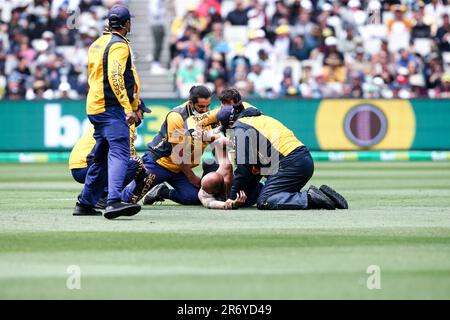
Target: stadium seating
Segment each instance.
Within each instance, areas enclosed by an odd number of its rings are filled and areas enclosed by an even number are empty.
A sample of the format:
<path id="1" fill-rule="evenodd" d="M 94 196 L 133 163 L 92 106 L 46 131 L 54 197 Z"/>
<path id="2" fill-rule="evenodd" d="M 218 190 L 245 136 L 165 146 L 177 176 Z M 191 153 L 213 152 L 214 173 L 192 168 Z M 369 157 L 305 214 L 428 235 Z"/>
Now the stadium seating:
<path id="1" fill-rule="evenodd" d="M 162 58 L 163 72 L 153 73 L 151 65 L 153 57 L 154 40 L 149 31 L 149 0 L 121 1 L 89 1 L 79 0 L 79 7 L 62 7 L 63 1 L 56 1 L 50 5 L 36 5 L 29 1 L 12 0 L 3 6 L 0 21 L 0 26 L 3 32 L 0 37 L 0 99 L 32 99 L 49 98 L 61 96 L 61 87 L 70 92 L 69 97 L 80 99 L 86 95 L 86 60 L 84 56 L 89 46 L 103 30 L 107 8 L 116 3 L 128 3 L 132 11 L 136 11 L 130 36 L 142 85 L 142 97 L 173 97 L 177 91 L 175 78 L 186 54 L 180 55 L 182 47 L 188 43 L 190 36 L 181 36 L 188 26 L 192 26 L 201 39 L 199 50 L 206 50 L 206 43 L 213 44 L 212 50 L 195 63 L 202 65 L 205 80 L 216 90 L 214 82 L 236 85 L 235 63 L 245 63 L 245 68 L 240 67 L 240 84 L 252 82 L 247 79 L 255 64 L 262 64 L 266 75 L 270 75 L 269 91 L 277 93 L 285 69 L 291 66 L 293 80 L 296 86 L 301 86 L 301 65 L 306 59 L 313 70 L 312 85 L 318 85 L 324 75 L 324 60 L 333 50 L 331 43 L 337 44 L 340 67 L 347 75 L 340 85 L 348 88 L 343 92 L 352 92 L 350 75 L 354 71 L 362 72 L 363 88 L 373 87 L 369 84 L 374 78 L 385 79 L 379 85 L 378 96 L 395 97 L 399 76 L 397 65 L 405 66 L 411 61 L 401 60 L 399 49 L 405 49 L 420 74 L 425 77 L 424 86 L 419 92 L 429 92 L 428 97 L 437 97 L 448 88 L 443 83 L 450 71 L 449 53 L 440 49 L 436 31 L 444 23 L 442 12 L 450 13 L 450 4 L 439 11 L 441 16 L 431 16 L 428 2 L 409 2 L 403 6 L 389 6 L 376 0 L 368 1 L 267 1 L 264 7 L 257 1 L 244 0 L 244 11 L 248 21 L 246 25 L 234 25 L 228 17 L 236 8 L 236 0 L 208 1 L 193 0 L 187 1 L 173 0 L 172 7 L 168 6 L 166 33 L 163 43 Z M 222 68 L 226 69 L 226 75 L 221 74 L 220 79 L 208 77 L 211 59 L 215 51 L 224 57 Z M 263 51 L 250 53 L 246 49 L 249 38 L 263 32 L 266 44 L 262 45 Z M 442 79 L 428 81 L 434 67 L 436 56 L 443 72 Z M 221 16 L 212 11 L 206 16 L 199 8 L 205 4 L 221 7 Z M 275 42 L 278 30 L 288 29 L 289 42 Z M 211 28 L 213 21 L 223 24 L 223 34 L 213 36 Z M 243 94 L 252 97 L 283 97 L 271 94 L 265 96 L 251 90 Z M 34 76 L 36 68 L 44 70 L 39 80 Z M 181 22 L 176 33 L 172 33 L 175 21 Z M 357 91 L 361 93 L 361 97 L 372 96 L 373 92 Z M 42 25 L 36 26 L 34 22 L 38 16 L 42 17 Z M 362 60 L 355 65 L 358 53 L 363 50 Z M 385 70 L 391 74 L 381 77 L 380 70 Z M 411 86 L 408 76 L 402 86 Z M 402 18 L 392 25 L 400 11 Z M 257 26 L 263 30 L 252 29 L 249 25 Z M 417 23 L 415 34 L 410 33 Z M 367 11 L 369 19 L 362 19 Z M 423 13 L 424 19 L 415 21 Z M 381 8 L 380 13 L 372 8 Z M 375 58 L 378 64 L 371 64 Z"/>

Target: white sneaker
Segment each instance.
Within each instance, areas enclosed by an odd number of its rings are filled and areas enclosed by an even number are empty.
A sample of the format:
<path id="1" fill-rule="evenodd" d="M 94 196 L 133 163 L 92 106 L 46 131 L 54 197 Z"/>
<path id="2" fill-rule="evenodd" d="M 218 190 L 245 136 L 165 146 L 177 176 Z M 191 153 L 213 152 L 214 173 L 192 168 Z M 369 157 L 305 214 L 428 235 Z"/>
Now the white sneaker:
<path id="1" fill-rule="evenodd" d="M 167 73 L 167 70 L 162 67 L 161 66 L 159 63 L 153 63 L 151 69 L 151 74 L 158 75 L 162 75 Z"/>

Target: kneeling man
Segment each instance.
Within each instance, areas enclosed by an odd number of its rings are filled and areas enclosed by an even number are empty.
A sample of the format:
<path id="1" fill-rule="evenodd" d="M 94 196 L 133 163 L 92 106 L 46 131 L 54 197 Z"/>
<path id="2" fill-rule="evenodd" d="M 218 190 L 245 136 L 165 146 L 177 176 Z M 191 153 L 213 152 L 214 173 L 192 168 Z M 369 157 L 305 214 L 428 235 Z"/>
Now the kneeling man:
<path id="1" fill-rule="evenodd" d="M 222 105 L 221 109 L 217 114 L 217 119 L 231 130 L 234 138 L 234 145 L 236 152 L 236 168 L 229 198 L 232 200 L 236 200 L 241 190 L 246 190 L 250 182 L 255 178 L 267 177 L 264 187 L 259 193 L 257 200 L 257 209 L 268 210 L 283 210 L 325 209 L 332 210 L 337 208 L 342 209 L 347 209 L 348 205 L 345 199 L 330 187 L 322 185 L 320 189 L 312 186 L 306 191 L 300 191 L 312 177 L 314 170 L 314 163 L 308 149 L 297 138 L 292 131 L 285 127 L 282 123 L 271 117 L 264 115 L 256 108 L 244 108 L 238 91 L 232 87 L 223 91 L 219 99 Z"/>

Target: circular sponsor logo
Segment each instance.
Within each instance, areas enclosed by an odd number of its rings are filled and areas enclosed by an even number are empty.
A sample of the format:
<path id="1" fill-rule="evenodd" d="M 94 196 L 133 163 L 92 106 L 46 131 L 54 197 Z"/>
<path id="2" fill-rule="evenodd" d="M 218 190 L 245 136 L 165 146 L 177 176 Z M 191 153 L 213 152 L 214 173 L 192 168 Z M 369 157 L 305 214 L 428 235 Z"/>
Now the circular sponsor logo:
<path id="1" fill-rule="evenodd" d="M 380 108 L 370 104 L 362 104 L 351 108 L 345 117 L 344 124 L 344 131 L 347 138 L 355 144 L 361 147 L 370 147 L 375 145 L 381 141 L 385 137 L 387 130 L 387 117 Z"/>
<path id="2" fill-rule="evenodd" d="M 363 149 L 378 150 L 405 150 L 411 148 L 416 133 L 415 114 L 410 102 L 408 100 L 392 99 L 387 100 L 373 99 L 344 99 L 340 100 L 332 99 L 328 100 L 321 100 L 316 116 L 315 131 L 318 143 L 322 150 L 359 150 Z"/>

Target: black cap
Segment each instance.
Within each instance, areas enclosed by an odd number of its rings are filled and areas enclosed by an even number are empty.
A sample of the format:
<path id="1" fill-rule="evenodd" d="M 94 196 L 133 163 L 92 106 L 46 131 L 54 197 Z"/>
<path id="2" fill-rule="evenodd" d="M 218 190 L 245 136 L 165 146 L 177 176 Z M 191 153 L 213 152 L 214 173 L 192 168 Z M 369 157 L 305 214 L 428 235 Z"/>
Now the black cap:
<path id="1" fill-rule="evenodd" d="M 138 108 L 142 109 L 145 113 L 150 113 L 152 112 L 151 109 L 146 106 L 142 98 L 140 98 L 140 104 L 139 102 Z"/>
<path id="2" fill-rule="evenodd" d="M 223 125 L 227 125 L 229 123 L 231 116 L 233 112 L 233 107 L 231 106 L 222 106 L 219 110 L 216 115 L 217 119 L 217 121 Z"/>
<path id="3" fill-rule="evenodd" d="M 235 122 L 238 118 L 242 111 L 238 106 L 222 106 L 219 110 L 216 115 L 217 118 L 217 122 L 224 126 L 228 126 L 231 122 Z"/>
<path id="4" fill-rule="evenodd" d="M 131 19 L 133 16 L 130 12 L 125 6 L 119 5 L 114 5 L 110 10 L 108 14 L 109 25 L 112 27 L 122 27 L 125 22 Z"/>

